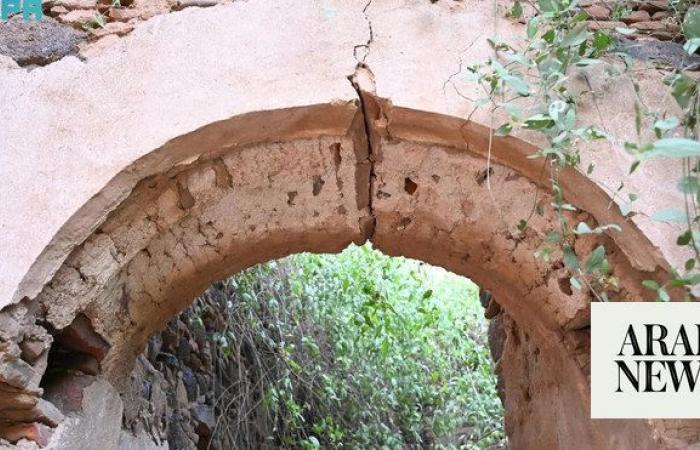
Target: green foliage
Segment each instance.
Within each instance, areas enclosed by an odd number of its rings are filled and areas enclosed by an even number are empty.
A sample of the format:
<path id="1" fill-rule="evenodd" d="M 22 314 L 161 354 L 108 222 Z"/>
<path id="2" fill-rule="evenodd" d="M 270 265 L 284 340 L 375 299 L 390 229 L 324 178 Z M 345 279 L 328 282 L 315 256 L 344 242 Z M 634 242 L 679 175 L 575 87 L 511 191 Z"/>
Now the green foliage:
<path id="1" fill-rule="evenodd" d="M 632 10 L 630 7 L 630 5 L 625 2 L 619 2 L 613 4 L 610 16 L 610 20 L 616 21 L 620 21 L 626 18 L 631 14 Z"/>
<path id="2" fill-rule="evenodd" d="M 700 7 L 692 7 L 687 10 L 684 17 L 682 29 L 684 34 L 687 39 L 691 39 L 700 38 Z"/>
<path id="3" fill-rule="evenodd" d="M 387 257 L 367 246 L 352 246 L 339 255 L 297 255 L 281 262 L 266 264 L 244 272 L 233 279 L 240 299 L 236 307 L 246 311 L 247 323 L 258 354 L 273 353 L 284 362 L 284 368 L 264 383 L 263 405 L 273 425 L 269 438 L 282 448 L 317 449 L 408 449 L 437 448 L 493 449 L 504 443 L 501 403 L 496 394 L 494 373 L 485 341 L 486 331 L 476 286 L 467 280 L 411 260 Z M 263 289 L 261 283 L 287 286 L 283 288 Z"/>
<path id="4" fill-rule="evenodd" d="M 683 268 L 672 271 L 670 279 L 663 285 L 645 282 L 644 286 L 657 292 L 658 299 L 662 301 L 670 301 L 670 296 L 666 288 L 681 288 L 686 290 L 685 299 L 689 300 L 698 296 L 700 251 L 700 212 L 697 207 L 700 200 L 700 186 L 698 175 L 700 171 L 700 144 L 698 140 L 698 122 L 700 118 L 700 94 L 696 77 L 688 75 L 683 69 L 677 69 L 666 77 L 665 82 L 682 113 L 681 118 L 667 117 L 654 123 L 655 141 L 638 145 L 628 144 L 627 147 L 637 152 L 638 161 L 654 160 L 658 158 L 680 160 L 682 171 L 676 182 L 677 189 L 683 194 L 685 201 L 682 205 L 657 211 L 651 218 L 661 221 L 683 223 L 686 229 L 676 238 L 677 245 L 688 248 L 693 256 L 685 261 Z M 696 6 L 688 7 L 687 2 L 677 3 L 674 7 L 679 17 L 683 17 L 683 32 L 687 41 L 683 48 L 690 54 L 695 53 L 700 46 L 700 8 Z"/>
<path id="5" fill-rule="evenodd" d="M 98 12 L 94 12 L 92 19 L 82 24 L 83 30 L 88 31 L 99 28 L 104 28 L 106 25 L 106 21 L 104 16 Z"/>
<path id="6" fill-rule="evenodd" d="M 553 205 L 559 228 L 548 237 L 547 241 L 535 254 L 548 262 L 557 248 L 561 250 L 564 262 L 574 276 L 570 279 L 573 287 L 579 289 L 582 282 L 591 288 L 599 289 L 616 286 L 616 279 L 611 276 L 603 248 L 597 249 L 584 263 L 575 252 L 573 243 L 577 235 L 620 231 L 617 224 L 606 224 L 592 228 L 585 222 L 572 227 L 570 213 L 578 210 L 565 200 L 558 178 L 563 168 L 578 168 L 580 161 L 579 143 L 609 138 L 605 132 L 593 126 L 579 124 L 577 111 L 579 100 L 578 94 L 570 90 L 569 81 L 574 70 L 601 63 L 600 57 L 613 45 L 613 38 L 605 31 L 589 31 L 587 24 L 588 15 L 577 8 L 576 3 L 565 0 L 540 0 L 537 4 L 538 15 L 528 20 L 526 46 L 521 49 L 504 42 L 491 42 L 498 56 L 484 64 L 469 67 L 488 96 L 484 104 L 490 104 L 493 111 L 503 108 L 511 119 L 497 128 L 495 135 L 507 135 L 517 127 L 539 133 L 548 143 L 531 158 L 544 158 L 547 163 L 554 200 Z M 531 98 L 524 112 L 518 101 L 526 97 Z M 516 228 L 523 232 L 529 219 L 520 221 Z M 607 298 L 605 292 L 596 294 L 601 301 Z M 593 172 L 594 166 L 590 164 L 587 173 Z M 617 69 L 609 68 L 612 73 Z"/>
<path id="7" fill-rule="evenodd" d="M 577 255 L 573 246 L 576 235 L 625 232 L 618 224 L 605 224 L 592 228 L 584 222 L 573 227 L 570 213 L 577 209 L 565 201 L 559 178 L 563 168 L 579 169 L 580 159 L 579 146 L 581 142 L 610 138 L 595 126 L 579 124 L 577 110 L 581 95 L 569 90 L 569 82 L 581 69 L 594 64 L 603 64 L 609 76 L 624 74 L 629 62 L 621 55 L 624 64 L 618 67 L 601 59 L 613 48 L 613 37 L 606 31 L 590 31 L 586 24 L 587 14 L 579 9 L 575 0 L 540 0 L 531 4 L 538 14 L 528 21 L 524 49 L 505 42 L 490 41 L 498 56 L 483 64 L 469 67 L 487 94 L 477 105 L 490 105 L 493 111 L 503 108 L 511 119 L 494 130 L 497 136 L 509 135 L 517 127 L 538 133 L 548 141 L 533 157 L 546 159 L 559 229 L 550 233 L 544 244 L 534 254 L 547 262 L 560 251 L 564 263 L 572 273 L 571 286 L 578 289 L 585 285 L 600 300 L 608 300 L 608 290 L 617 290 L 619 285 L 605 256 L 605 247 L 599 246 L 589 255 Z M 684 223 L 687 227 L 677 240 L 678 245 L 689 247 L 694 256 L 686 261 L 682 270 L 673 270 L 668 281 L 651 289 L 649 282 L 644 286 L 657 292 L 659 300 L 670 301 L 669 288 L 685 288 L 687 300 L 698 295 L 700 280 L 700 212 L 697 205 L 700 200 L 700 146 L 697 127 L 700 116 L 700 97 L 697 78 L 677 69 L 668 76 L 665 81 L 683 113 L 681 117 L 669 116 L 665 112 L 649 111 L 640 97 L 634 106 L 636 142 L 624 142 L 624 148 L 636 157 L 629 170 L 631 175 L 643 164 L 658 159 L 677 159 L 682 161 L 683 171 L 676 185 L 685 197 L 684 205 L 659 210 L 651 217 L 655 220 Z M 669 4 L 683 24 L 687 53 L 695 53 L 700 47 L 700 7 L 692 6 L 686 0 L 672 0 Z M 632 202 L 637 200 L 636 194 L 628 193 L 629 201 L 620 201 L 622 216 L 630 215 Z M 522 8 L 517 1 L 508 15 L 520 17 Z M 528 219 L 519 221 L 516 227 L 521 231 L 526 229 Z M 625 185 L 621 180 L 616 191 L 610 190 L 616 197 Z M 613 12 L 616 17 L 628 14 L 623 8 Z M 529 98 L 526 112 L 518 100 Z M 646 127 L 648 123 L 655 139 L 649 140 Z M 636 93 L 639 97 L 639 85 L 630 77 Z M 585 174 L 590 176 L 595 168 L 590 164 Z M 616 33 L 627 34 L 629 30 L 616 28 Z"/>

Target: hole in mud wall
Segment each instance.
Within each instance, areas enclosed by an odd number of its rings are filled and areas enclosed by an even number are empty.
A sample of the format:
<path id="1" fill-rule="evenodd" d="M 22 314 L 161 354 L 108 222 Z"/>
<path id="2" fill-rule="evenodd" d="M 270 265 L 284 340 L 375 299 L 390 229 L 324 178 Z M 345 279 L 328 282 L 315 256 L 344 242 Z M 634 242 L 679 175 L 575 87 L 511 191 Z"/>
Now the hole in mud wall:
<path id="1" fill-rule="evenodd" d="M 100 377 L 101 364 L 111 347 L 94 329 L 90 320 L 81 313 L 67 326 L 60 330 L 54 329 L 37 315 L 37 310 L 18 303 L 0 312 L 0 333 L 20 329 L 22 334 L 0 336 L 0 448 L 13 448 L 32 449 L 49 447 L 58 449 L 87 448 L 76 446 L 75 441 L 67 444 L 55 436 L 66 436 L 66 428 L 57 433 L 58 427 L 75 425 L 83 416 L 85 404 L 83 400 L 88 387 L 98 383 L 104 386 L 109 384 Z"/>
<path id="2" fill-rule="evenodd" d="M 410 178 L 406 177 L 404 181 L 404 189 L 409 195 L 413 195 L 416 191 L 418 189 L 418 185 Z"/>
<path id="3" fill-rule="evenodd" d="M 504 314 L 493 298 L 466 279 L 418 261 L 388 257 L 366 245 L 359 247 L 353 245 L 338 255 L 299 254 L 253 267 L 211 286 L 161 332 L 150 338 L 143 354 L 139 356 L 123 399 L 125 429 L 136 436 L 146 433 L 156 444 L 167 444 L 171 450 L 189 449 L 374 448 L 386 446 L 434 448 L 445 441 L 470 449 L 475 442 L 488 442 L 491 449 L 503 449 L 506 444 L 497 376 L 489 355 L 502 353 L 505 340 L 499 318 Z M 434 427 L 437 420 L 449 426 Z"/>
<path id="4" fill-rule="evenodd" d="M 562 278 L 558 278 L 558 284 L 561 291 L 563 293 L 569 296 L 573 294 L 572 286 L 571 285 L 570 278 L 566 277 Z"/>
<path id="5" fill-rule="evenodd" d="M 110 347 L 106 341 L 96 333 L 89 319 L 84 314 L 78 314 L 72 323 L 64 329 L 53 333 L 54 337 L 54 342 L 50 349 L 46 371 L 40 385 L 44 390 L 44 398 L 51 402 L 64 413 L 79 412 L 82 407 L 82 390 L 92 383 L 101 370 L 100 364 L 108 352 Z"/>
<path id="6" fill-rule="evenodd" d="M 335 143 L 330 146 L 330 147 L 333 154 L 334 165 L 336 168 L 341 166 L 342 158 L 341 151 L 342 147 L 340 143 Z"/>
<path id="7" fill-rule="evenodd" d="M 325 183 L 325 182 L 322 177 L 317 175 L 313 177 L 312 190 L 313 197 L 319 195 Z"/>
<path id="8" fill-rule="evenodd" d="M 489 177 L 493 176 L 494 172 L 493 168 L 489 167 L 488 169 L 484 169 L 478 172 L 475 178 L 478 185 L 482 186 L 486 181 Z"/>
<path id="9" fill-rule="evenodd" d="M 296 191 L 291 191 L 287 193 L 287 204 L 290 206 L 294 206 L 295 204 L 295 200 L 298 194 L 298 192 Z"/>

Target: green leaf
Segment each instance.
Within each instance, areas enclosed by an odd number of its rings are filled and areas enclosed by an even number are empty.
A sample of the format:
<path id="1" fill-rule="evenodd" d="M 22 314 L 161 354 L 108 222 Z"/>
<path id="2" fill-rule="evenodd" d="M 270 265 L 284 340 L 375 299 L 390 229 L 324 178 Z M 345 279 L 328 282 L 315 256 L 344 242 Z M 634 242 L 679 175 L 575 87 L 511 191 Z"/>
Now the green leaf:
<path id="1" fill-rule="evenodd" d="M 552 44 L 553 43 L 555 38 L 556 38 L 556 33 L 552 30 L 550 30 L 548 31 L 542 35 L 542 39 L 546 42 L 550 44 Z"/>
<path id="2" fill-rule="evenodd" d="M 497 128 L 494 133 L 497 136 L 505 136 L 509 135 L 512 130 L 513 127 L 511 123 L 505 123 Z"/>
<path id="3" fill-rule="evenodd" d="M 578 258 L 573 249 L 567 243 L 563 247 L 563 257 L 565 265 L 574 272 L 579 272 L 579 265 Z"/>
<path id="4" fill-rule="evenodd" d="M 510 11 L 510 15 L 515 18 L 519 18 L 522 17 L 523 11 L 523 9 L 521 3 L 517 0 L 516 0 L 513 5 Z"/>
<path id="5" fill-rule="evenodd" d="M 674 209 L 669 208 L 658 211 L 651 216 L 652 219 L 657 221 L 664 222 L 687 222 L 687 217 L 685 212 L 680 210 Z"/>
<path id="6" fill-rule="evenodd" d="M 558 120 L 560 113 L 563 113 L 567 107 L 566 103 L 560 100 L 555 100 L 549 105 L 548 110 L 549 115 L 554 121 Z"/>
<path id="7" fill-rule="evenodd" d="M 522 112 L 520 108 L 512 103 L 504 103 L 503 107 L 510 115 L 513 120 L 519 120 L 522 115 Z"/>
<path id="8" fill-rule="evenodd" d="M 696 260 L 691 258 L 692 259 L 688 259 L 685 264 L 685 270 L 688 271 L 692 270 L 695 266 L 696 262 Z"/>
<path id="9" fill-rule="evenodd" d="M 686 194 L 694 194 L 700 191 L 700 178 L 693 176 L 683 176 L 679 181 L 677 186 L 679 191 Z"/>
<path id="10" fill-rule="evenodd" d="M 553 252 L 552 248 L 545 246 L 543 246 L 534 252 L 534 256 L 541 259 L 546 262 L 549 262 L 551 258 L 551 255 Z"/>
<path id="11" fill-rule="evenodd" d="M 555 244 L 560 242 L 562 237 L 561 232 L 557 231 L 551 231 L 551 232 L 547 234 L 547 241 L 551 243 Z"/>
<path id="12" fill-rule="evenodd" d="M 668 282 L 668 285 L 672 287 L 681 287 L 686 286 L 691 284 L 691 282 L 689 279 L 675 278 Z"/>
<path id="13" fill-rule="evenodd" d="M 654 124 L 654 128 L 663 131 L 668 131 L 673 129 L 677 127 L 681 123 L 676 117 L 672 116 L 665 119 L 656 121 Z"/>
<path id="14" fill-rule="evenodd" d="M 575 66 L 580 67 L 587 67 L 592 65 L 601 63 L 601 61 L 597 59 L 591 58 L 583 58 L 575 62 Z"/>
<path id="15" fill-rule="evenodd" d="M 312 448 L 316 449 L 320 449 L 320 443 L 318 439 L 314 436 L 309 436 L 308 439 L 309 443 L 311 444 Z"/>
<path id="16" fill-rule="evenodd" d="M 509 61 L 513 61 L 525 66 L 532 66 L 533 64 L 532 60 L 522 53 L 512 52 L 503 53 L 503 57 Z"/>
<path id="17" fill-rule="evenodd" d="M 569 131 L 564 131 L 551 140 L 552 145 L 556 146 L 557 148 L 566 147 L 568 146 L 571 140 L 571 137 Z"/>
<path id="18" fill-rule="evenodd" d="M 661 288 L 657 291 L 659 300 L 663 302 L 668 302 L 670 301 L 670 297 L 666 290 L 663 288 Z"/>
<path id="19" fill-rule="evenodd" d="M 572 287 L 578 290 L 582 289 L 581 288 L 581 285 L 579 281 L 575 277 L 571 277 L 570 279 L 570 283 Z"/>
<path id="20" fill-rule="evenodd" d="M 626 217 L 631 211 L 632 210 L 632 206 L 631 203 L 625 203 L 621 205 L 620 206 L 620 211 L 622 215 Z"/>
<path id="21" fill-rule="evenodd" d="M 688 230 L 682 234 L 678 237 L 676 242 L 678 246 L 683 246 L 687 245 L 691 242 L 692 238 L 692 231 Z"/>
<path id="22" fill-rule="evenodd" d="M 593 49 L 597 52 L 597 54 L 601 53 L 613 44 L 613 40 L 611 36 L 605 32 L 600 30 L 595 32 L 592 42 Z"/>
<path id="23" fill-rule="evenodd" d="M 584 222 L 580 222 L 577 226 L 575 232 L 578 234 L 588 234 L 593 233 L 593 230 Z"/>
<path id="24" fill-rule="evenodd" d="M 647 289 L 654 291 L 658 291 L 660 288 L 659 284 L 656 281 L 652 280 L 644 280 L 643 282 L 642 280 L 642 285 Z"/>
<path id="25" fill-rule="evenodd" d="M 381 344 L 381 353 L 384 358 L 385 358 L 388 356 L 390 349 L 390 345 L 388 340 L 386 339 L 384 339 Z"/>
<path id="26" fill-rule="evenodd" d="M 588 126 L 590 127 L 581 128 L 574 130 L 577 135 L 587 140 L 609 139 L 611 137 L 607 133 L 603 131 L 592 126 Z"/>
<path id="27" fill-rule="evenodd" d="M 683 74 L 675 74 L 670 81 L 672 95 L 679 105 L 683 108 L 687 107 L 690 99 L 691 99 L 697 90 L 696 83 L 693 79 Z"/>
<path id="28" fill-rule="evenodd" d="M 537 16 L 530 19 L 527 24 L 527 34 L 528 38 L 532 39 L 536 34 L 537 32 L 537 28 L 539 20 Z"/>
<path id="29" fill-rule="evenodd" d="M 700 38 L 700 7 L 690 7 L 686 13 L 683 21 L 682 28 L 683 32 L 687 39 L 691 39 Z"/>
<path id="30" fill-rule="evenodd" d="M 542 114 L 537 114 L 525 120 L 523 127 L 527 129 L 540 130 L 546 129 L 550 128 L 554 126 L 554 122 L 549 116 Z"/>
<path id="31" fill-rule="evenodd" d="M 600 244 L 589 256 L 586 261 L 585 266 L 587 272 L 591 272 L 598 268 L 602 265 L 605 260 L 605 248 Z"/>
<path id="32" fill-rule="evenodd" d="M 686 52 L 691 55 L 695 53 L 700 46 L 700 38 L 693 38 L 691 39 L 690 39 L 685 43 L 683 47 Z"/>
<path id="33" fill-rule="evenodd" d="M 700 142 L 685 138 L 665 138 L 654 142 L 651 146 L 651 150 L 640 153 L 637 157 L 641 160 L 645 160 L 658 157 L 675 158 L 695 157 L 700 155 Z"/>
<path id="34" fill-rule="evenodd" d="M 575 25 L 572 30 L 569 31 L 560 42 L 560 46 L 565 47 L 572 47 L 577 46 L 586 41 L 591 34 L 588 30 L 587 24 L 584 21 Z"/>
<path id="35" fill-rule="evenodd" d="M 556 0 L 538 0 L 539 9 L 544 13 L 552 13 L 556 12 L 560 10 L 560 3 Z"/>
<path id="36" fill-rule="evenodd" d="M 499 38 L 487 38 L 487 42 L 496 50 L 512 50 L 511 46 L 509 45 L 501 39 Z M 493 60 L 492 63 L 494 62 Z"/>
<path id="37" fill-rule="evenodd" d="M 519 95 L 524 96 L 529 96 L 530 94 L 529 87 L 528 83 L 521 78 L 511 74 L 501 76 L 503 80 L 510 88 L 516 91 Z"/>
<path id="38" fill-rule="evenodd" d="M 615 30 L 617 32 L 624 35 L 629 35 L 634 34 L 637 30 L 633 28 L 620 27 L 616 27 Z"/>
<path id="39" fill-rule="evenodd" d="M 636 171 L 640 164 L 640 161 L 638 160 L 636 161 L 634 161 L 630 166 L 629 172 L 630 176 L 632 174 Z"/>
<path id="40" fill-rule="evenodd" d="M 569 108 L 566 112 L 563 118 L 560 118 L 557 122 L 560 127 L 566 130 L 570 130 L 574 127 L 576 120 L 576 110 L 573 108 Z"/>

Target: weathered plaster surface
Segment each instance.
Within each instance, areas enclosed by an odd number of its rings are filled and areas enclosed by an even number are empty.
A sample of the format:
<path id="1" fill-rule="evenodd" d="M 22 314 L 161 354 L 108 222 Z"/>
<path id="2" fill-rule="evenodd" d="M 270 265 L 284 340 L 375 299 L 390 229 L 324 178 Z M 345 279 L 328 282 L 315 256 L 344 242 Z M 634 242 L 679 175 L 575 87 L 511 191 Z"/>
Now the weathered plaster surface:
<path id="1" fill-rule="evenodd" d="M 358 61 L 365 61 L 375 74 L 378 95 L 402 107 L 463 117 L 472 112 L 477 89 L 465 78 L 466 66 L 492 56 L 486 40 L 495 31 L 504 39 L 520 32 L 520 26 L 503 18 L 493 2 L 425 2 L 421 0 L 376 0 L 369 3 L 332 1 L 300 2 L 289 0 L 281 2 L 244 2 L 202 10 L 192 9 L 152 19 L 103 54 L 84 63 L 72 57 L 28 73 L 22 70 L 2 70 L 1 104 L 15 106 L 1 109 L 0 143 L 0 174 L 6 182 L 0 202 L 1 254 L 0 306 L 36 294 L 71 246 L 85 238 L 97 219 L 119 202 L 142 176 L 153 172 L 160 161 L 140 159 L 170 140 L 208 124 L 242 114 L 319 104 L 343 104 L 357 99 L 346 79 Z M 670 178 L 673 166 L 656 167 L 653 174 L 645 167 L 627 183 L 627 190 L 647 199 L 639 204 L 640 213 L 633 219 L 658 246 L 662 255 L 674 263 L 682 259 L 672 244 L 672 227 L 647 221 L 644 216 L 678 200 L 674 191 L 660 191 L 645 181 L 653 177 Z M 593 72 L 588 81 L 605 87 L 609 94 L 582 108 L 619 139 L 632 137 L 632 85 L 625 76 L 609 82 Z M 583 158 L 598 162 L 595 177 L 606 190 L 624 176 L 631 159 L 616 145 L 599 144 Z M 297 133 L 332 132 L 347 125 L 337 122 L 321 124 L 334 130 L 303 130 L 299 123 L 280 124 L 268 117 L 261 123 L 251 120 L 250 141 L 287 139 Z M 639 74 L 648 105 L 673 105 L 659 93 L 660 76 L 650 71 Z M 472 118 L 483 125 L 500 122 L 481 109 Z M 176 156 L 185 161 L 208 149 L 191 148 Z M 175 155 L 160 156 L 171 164 Z M 236 135 L 230 144 L 245 143 Z M 646 260 L 660 262 L 658 256 Z"/>
<path id="2" fill-rule="evenodd" d="M 365 61 L 375 74 L 377 95 L 391 99 L 394 105 L 421 111 L 428 111 L 462 118 L 469 117 L 478 124 L 495 128 L 508 120 L 502 109 L 493 114 L 488 108 L 474 109 L 477 102 L 485 93 L 471 78 L 467 66 L 482 63 L 494 55 L 487 38 L 499 38 L 509 43 L 521 43 L 524 35 L 523 25 L 506 17 L 507 4 L 496 1 L 486 2 L 475 0 L 437 2 L 429 7 L 422 0 L 373 1 L 366 12 L 374 30 L 371 51 Z M 649 268 L 665 259 L 680 267 L 687 257 L 675 244 L 678 226 L 651 221 L 647 216 L 671 206 L 682 207 L 682 201 L 673 183 L 660 184 L 650 180 L 672 180 L 678 177 L 680 166 L 671 161 L 641 167 L 632 177 L 627 174 L 634 157 L 623 150 L 623 142 L 637 142 L 634 121 L 634 105 L 637 100 L 632 81 L 638 82 L 642 101 L 651 111 L 676 111 L 676 105 L 663 81 L 663 74 L 640 64 L 626 74 L 612 77 L 599 65 L 582 71 L 574 80 L 581 92 L 594 91 L 600 94 L 583 94 L 579 111 L 581 123 L 597 125 L 615 138 L 613 143 L 598 141 L 583 147 L 582 168 L 593 162 L 596 167 L 592 177 L 602 189 L 618 203 L 631 192 L 637 194 L 641 200 L 632 209 L 638 213 L 631 219 L 660 250 L 658 255 L 631 255 L 638 266 Z M 536 145 L 542 143 L 535 134 L 517 130 L 515 136 Z M 485 156 L 489 145 L 476 145 L 471 149 Z M 624 189 L 614 195 L 622 179 L 625 183 Z M 580 192 L 580 187 L 570 186 L 571 193 Z M 622 61 L 610 59 L 620 67 Z M 521 102 L 524 112 L 529 104 Z"/>
<path id="3" fill-rule="evenodd" d="M 202 10 L 195 8 L 151 19 L 103 55 L 83 63 L 73 57 L 27 73 L 23 70 L 8 70 L 0 72 L 0 144 L 0 175 L 5 181 L 0 199 L 0 273 L 0 307 L 36 292 L 55 268 L 50 264 L 35 267 L 35 273 L 18 289 L 19 283 L 40 254 L 49 253 L 48 259 L 55 260 L 85 237 L 96 220 L 126 195 L 136 181 L 154 170 L 159 161 L 139 162 L 141 158 L 172 139 L 209 124 L 242 114 L 320 104 L 344 104 L 357 98 L 346 78 L 354 69 L 353 45 L 366 39 L 366 25 L 359 2 L 356 7 L 339 2 L 302 2 L 301 1 L 245 2 Z M 310 135 L 330 133 L 345 125 L 340 119 L 322 123 L 281 115 L 278 122 L 272 118 L 248 123 L 245 131 L 254 142 L 283 139 L 303 133 Z M 210 150 L 203 144 L 176 156 L 185 160 Z M 83 207 L 64 237 L 51 241 L 59 229 Z M 230 145 L 245 143 L 245 136 L 232 135 Z M 160 157 L 168 164 L 178 161 L 166 151 Z M 129 172 L 103 190 L 108 183 L 127 167 Z"/>

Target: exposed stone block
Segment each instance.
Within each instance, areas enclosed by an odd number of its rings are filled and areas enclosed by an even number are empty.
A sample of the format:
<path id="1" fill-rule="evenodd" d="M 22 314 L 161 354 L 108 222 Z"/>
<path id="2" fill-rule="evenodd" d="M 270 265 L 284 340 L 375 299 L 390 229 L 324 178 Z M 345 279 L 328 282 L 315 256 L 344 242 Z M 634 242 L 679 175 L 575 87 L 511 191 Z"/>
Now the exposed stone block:
<path id="1" fill-rule="evenodd" d="M 641 31 L 664 31 L 668 29 L 665 24 L 660 22 L 654 21 L 644 21 L 642 22 L 631 23 L 631 27 L 637 29 Z"/>
<path id="2" fill-rule="evenodd" d="M 48 346 L 44 343 L 40 341 L 32 340 L 24 340 L 20 345 L 22 352 L 22 358 L 26 361 L 30 363 L 34 361 L 46 350 Z"/>
<path id="3" fill-rule="evenodd" d="M 31 381 L 35 378 L 36 374 L 35 370 L 28 363 L 17 357 L 6 354 L 0 354 L 0 383 L 5 383 L 12 386 L 20 388 L 24 388 L 29 386 Z"/>
<path id="4" fill-rule="evenodd" d="M 636 10 L 638 11 L 633 11 L 630 15 L 622 19 L 624 23 L 630 24 L 640 22 L 650 21 L 651 19 L 649 12 L 642 10 Z"/>
<path id="5" fill-rule="evenodd" d="M 64 419 L 63 415 L 54 405 L 47 401 L 40 398 L 37 403 L 33 408 L 28 410 L 24 409 L 20 410 L 8 410 L 2 411 L 2 419 L 19 422 L 39 422 L 52 427 L 58 426 Z"/>
<path id="6" fill-rule="evenodd" d="M 195 422 L 195 431 L 201 436 L 210 436 L 213 431 L 216 424 L 216 419 L 213 408 L 209 405 L 197 404 L 191 408 L 192 417 Z"/>
<path id="7" fill-rule="evenodd" d="M 45 398 L 47 399 L 62 411 L 66 413 L 78 412 L 82 410 L 82 404 L 85 388 L 94 382 L 95 377 L 86 375 L 72 374 L 67 373 L 52 380 L 50 384 L 46 388 Z"/>
<path id="8" fill-rule="evenodd" d="M 668 10 L 669 6 L 668 2 L 664 0 L 648 0 L 644 2 L 639 6 L 640 10 L 646 11 L 652 14 L 659 11 L 664 11 Z"/>
<path id="9" fill-rule="evenodd" d="M 610 10 L 604 6 L 600 5 L 595 5 L 588 7 L 584 8 L 584 11 L 592 18 L 598 20 L 607 20 L 610 16 Z"/>
<path id="10" fill-rule="evenodd" d="M 0 423 L 0 437 L 12 443 L 16 443 L 22 439 L 26 439 L 35 442 L 38 446 L 42 448 L 47 446 L 53 433 L 51 428 L 40 423 Z"/>
<path id="11" fill-rule="evenodd" d="M 97 12 L 95 11 L 78 9 L 80 10 L 70 10 L 68 13 L 60 15 L 56 18 L 60 23 L 73 26 L 74 28 L 81 29 L 85 25 L 93 21 Z"/>
<path id="12" fill-rule="evenodd" d="M 57 343 L 66 348 L 73 351 L 88 354 L 100 361 L 105 357 L 109 349 L 109 344 L 99 335 L 95 331 L 89 319 L 84 314 L 79 314 L 69 326 L 64 329 L 55 338 Z"/>
<path id="13" fill-rule="evenodd" d="M 37 396 L 22 392 L 14 392 L 0 389 L 0 416 L 2 416 L 3 411 L 10 410 L 30 410 L 36 405 L 39 399 Z"/>

